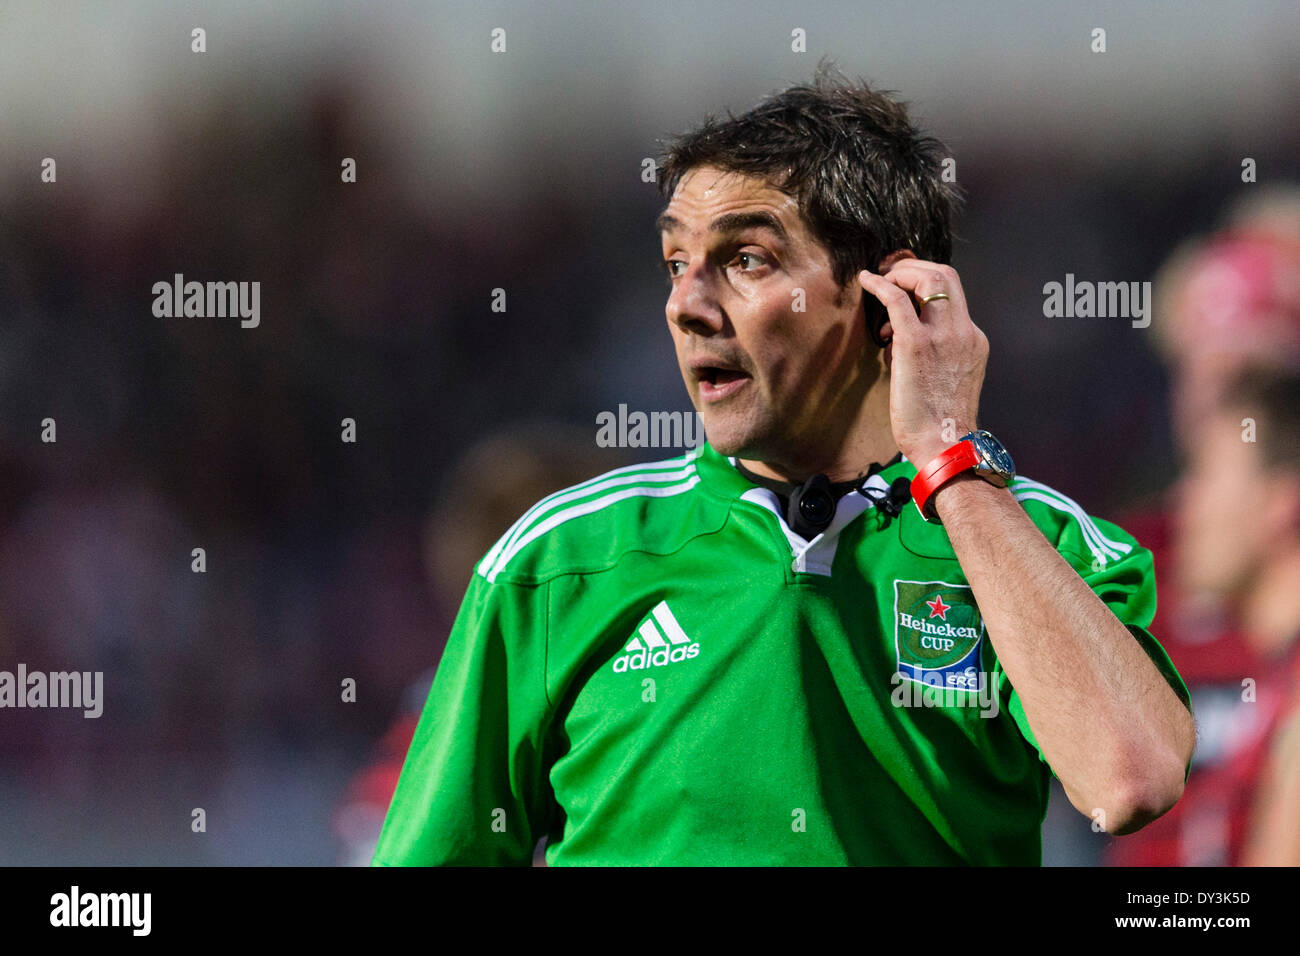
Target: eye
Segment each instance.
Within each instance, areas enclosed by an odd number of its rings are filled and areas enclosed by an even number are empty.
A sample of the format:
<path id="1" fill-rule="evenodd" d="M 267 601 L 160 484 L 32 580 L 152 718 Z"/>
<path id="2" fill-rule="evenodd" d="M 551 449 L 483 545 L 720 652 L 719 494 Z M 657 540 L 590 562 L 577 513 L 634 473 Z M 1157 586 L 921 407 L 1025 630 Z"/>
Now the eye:
<path id="1" fill-rule="evenodd" d="M 680 275 L 680 273 L 675 271 L 675 266 L 684 264 L 681 260 L 673 259 L 662 261 L 662 266 L 663 266 L 669 279 L 674 278 Z"/>
<path id="2" fill-rule="evenodd" d="M 741 263 L 742 271 L 749 272 L 761 267 L 767 264 L 767 260 L 762 256 L 755 253 L 742 251 L 738 252 L 733 262 L 737 262 Z M 755 269 L 746 268 L 744 264 L 747 261 L 756 264 Z"/>

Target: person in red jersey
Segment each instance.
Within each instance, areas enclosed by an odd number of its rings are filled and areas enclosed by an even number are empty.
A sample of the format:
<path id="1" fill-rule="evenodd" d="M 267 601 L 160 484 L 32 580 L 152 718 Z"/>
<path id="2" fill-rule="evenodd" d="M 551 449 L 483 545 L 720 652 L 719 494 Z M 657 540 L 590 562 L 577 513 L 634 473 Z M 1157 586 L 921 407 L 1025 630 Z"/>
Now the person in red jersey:
<path id="1" fill-rule="evenodd" d="M 1162 510 L 1122 519 L 1154 552 L 1161 608 L 1151 629 L 1173 657 L 1193 696 L 1199 742 L 1184 796 L 1171 812 L 1139 833 L 1109 846 L 1106 861 L 1112 865 L 1209 865 L 1300 864 L 1298 762 L 1294 712 L 1300 609 L 1290 602 L 1300 593 L 1300 568 L 1294 557 L 1300 530 L 1293 514 L 1299 438 L 1295 431 L 1294 375 L 1300 374 L 1300 193 L 1282 190 L 1240 207 L 1221 232 L 1188 242 L 1173 255 L 1157 279 L 1156 327 L 1171 365 L 1174 426 L 1188 469 L 1173 502 Z"/>

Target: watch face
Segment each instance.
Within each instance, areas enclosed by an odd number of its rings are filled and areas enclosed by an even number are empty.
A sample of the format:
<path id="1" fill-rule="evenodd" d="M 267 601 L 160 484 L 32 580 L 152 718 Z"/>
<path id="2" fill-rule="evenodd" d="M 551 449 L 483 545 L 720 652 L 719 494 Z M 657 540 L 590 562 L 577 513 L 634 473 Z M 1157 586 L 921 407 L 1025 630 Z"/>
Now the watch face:
<path id="1" fill-rule="evenodd" d="M 1013 460 L 1005 448 L 991 433 L 982 430 L 971 433 L 968 437 L 984 461 L 976 469 L 981 476 L 1004 485 L 1012 480 L 1015 475 Z"/>

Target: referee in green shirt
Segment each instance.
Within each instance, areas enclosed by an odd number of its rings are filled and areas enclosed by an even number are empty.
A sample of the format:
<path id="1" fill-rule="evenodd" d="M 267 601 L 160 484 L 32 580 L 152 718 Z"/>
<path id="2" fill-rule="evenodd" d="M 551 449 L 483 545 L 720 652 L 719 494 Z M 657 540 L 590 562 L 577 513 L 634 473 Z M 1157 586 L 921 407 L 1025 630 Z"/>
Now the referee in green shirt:
<path id="1" fill-rule="evenodd" d="M 1051 488 L 1020 476 L 999 440 L 975 425 L 989 342 L 972 320 L 950 259 L 955 188 L 944 181 L 942 144 L 920 133 L 896 101 L 820 69 L 813 82 L 778 93 L 744 115 L 707 123 L 671 144 L 659 180 L 669 203 L 658 221 L 669 291 L 665 315 L 685 383 L 709 441 L 679 458 L 620 469 L 546 497 L 518 519 L 477 565 L 418 725 L 374 857 L 375 865 L 528 864 L 543 835 L 549 865 L 1039 864 L 1049 779 L 1055 773 L 1073 805 L 1110 834 L 1130 833 L 1169 809 L 1182 793 L 1195 737 L 1185 684 L 1148 630 L 1157 606 L 1151 556 L 1133 537 Z"/>

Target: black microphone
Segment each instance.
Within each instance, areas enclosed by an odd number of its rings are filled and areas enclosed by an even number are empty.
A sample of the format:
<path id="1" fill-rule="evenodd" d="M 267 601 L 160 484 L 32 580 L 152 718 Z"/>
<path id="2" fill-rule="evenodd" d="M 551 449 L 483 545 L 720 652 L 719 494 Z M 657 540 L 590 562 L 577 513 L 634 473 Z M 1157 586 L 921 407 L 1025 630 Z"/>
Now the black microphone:
<path id="1" fill-rule="evenodd" d="M 905 476 L 898 476 L 891 484 L 886 491 L 882 492 L 876 489 L 868 489 L 864 486 L 858 489 L 862 494 L 870 499 L 879 511 L 887 517 L 898 517 L 906 505 L 911 500 L 910 479 Z"/>
<path id="2" fill-rule="evenodd" d="M 895 517 L 899 516 L 906 505 L 911 499 L 911 480 L 905 476 L 898 476 L 889 487 L 887 495 L 878 506 L 888 516 Z"/>

